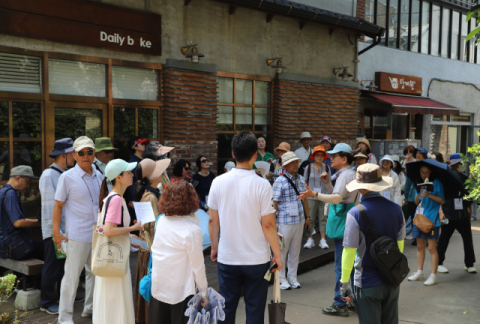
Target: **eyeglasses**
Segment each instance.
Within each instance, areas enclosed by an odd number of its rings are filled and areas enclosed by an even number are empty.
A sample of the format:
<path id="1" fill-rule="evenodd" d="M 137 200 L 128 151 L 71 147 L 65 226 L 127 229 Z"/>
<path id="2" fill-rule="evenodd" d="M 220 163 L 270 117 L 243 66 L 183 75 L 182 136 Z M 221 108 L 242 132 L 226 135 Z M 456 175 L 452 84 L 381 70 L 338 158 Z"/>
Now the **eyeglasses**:
<path id="1" fill-rule="evenodd" d="M 114 153 L 114 150 L 105 150 L 103 151 L 107 154 L 111 154 Z"/>
<path id="2" fill-rule="evenodd" d="M 427 173 L 423 172 L 420 172 L 421 175 L 426 176 L 430 176 L 431 174 L 431 172 Z"/>
<path id="3" fill-rule="evenodd" d="M 201 163 L 210 162 L 208 159 L 205 159 L 200 161 Z"/>
<path id="4" fill-rule="evenodd" d="M 93 156 L 94 155 L 94 151 L 93 150 L 90 150 L 86 151 L 86 152 L 89 156 Z M 85 151 L 80 151 L 76 153 L 81 157 L 83 157 L 85 154 Z"/>
<path id="5" fill-rule="evenodd" d="M 407 151 L 405 152 L 407 153 L 414 153 L 414 151 L 409 150 Z"/>

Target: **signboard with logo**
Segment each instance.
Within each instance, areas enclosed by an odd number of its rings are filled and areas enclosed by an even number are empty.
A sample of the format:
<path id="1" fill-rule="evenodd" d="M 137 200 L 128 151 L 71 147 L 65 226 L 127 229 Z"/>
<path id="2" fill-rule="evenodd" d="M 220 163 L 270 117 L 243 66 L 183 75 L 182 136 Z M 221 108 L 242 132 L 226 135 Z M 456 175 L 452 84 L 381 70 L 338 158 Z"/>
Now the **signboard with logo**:
<path id="1" fill-rule="evenodd" d="M 42 0 L 40 5 L 36 0 L 0 1 L 0 34 L 30 38 L 113 50 L 153 55 L 161 55 L 161 16 L 153 13 L 139 11 L 88 1 L 66 0 Z"/>
<path id="2" fill-rule="evenodd" d="M 423 91 L 422 86 L 422 78 L 418 77 L 402 75 L 384 72 L 375 72 L 375 82 L 378 87 L 378 91 L 392 92 L 408 94 L 421 95 Z"/>

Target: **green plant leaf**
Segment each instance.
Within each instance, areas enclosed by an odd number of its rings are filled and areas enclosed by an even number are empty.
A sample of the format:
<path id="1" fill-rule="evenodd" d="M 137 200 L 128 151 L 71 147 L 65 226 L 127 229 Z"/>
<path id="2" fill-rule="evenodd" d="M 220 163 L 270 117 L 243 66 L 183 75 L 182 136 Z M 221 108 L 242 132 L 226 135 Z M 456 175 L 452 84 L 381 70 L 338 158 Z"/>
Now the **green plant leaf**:
<path id="1" fill-rule="evenodd" d="M 475 13 L 479 14 L 480 12 L 480 4 L 479 4 L 475 6 L 470 9 L 467 15 L 466 19 L 467 23 Z"/>
<path id="2" fill-rule="evenodd" d="M 478 33 L 480 32 L 480 27 L 478 27 L 476 28 L 468 34 L 467 39 L 466 37 L 466 41 L 468 41 Z"/>

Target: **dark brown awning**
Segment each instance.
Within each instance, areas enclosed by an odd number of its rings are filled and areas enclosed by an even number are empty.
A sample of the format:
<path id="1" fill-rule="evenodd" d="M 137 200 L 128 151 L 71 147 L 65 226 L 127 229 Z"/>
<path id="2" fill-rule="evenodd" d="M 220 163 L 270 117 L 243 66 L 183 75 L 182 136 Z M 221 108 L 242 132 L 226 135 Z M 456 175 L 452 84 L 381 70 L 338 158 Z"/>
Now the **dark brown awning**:
<path id="1" fill-rule="evenodd" d="M 405 96 L 381 93 L 364 92 L 364 94 L 391 105 L 396 113 L 422 114 L 445 115 L 456 115 L 460 113 L 459 109 L 453 106 L 425 97 L 421 97 Z"/>

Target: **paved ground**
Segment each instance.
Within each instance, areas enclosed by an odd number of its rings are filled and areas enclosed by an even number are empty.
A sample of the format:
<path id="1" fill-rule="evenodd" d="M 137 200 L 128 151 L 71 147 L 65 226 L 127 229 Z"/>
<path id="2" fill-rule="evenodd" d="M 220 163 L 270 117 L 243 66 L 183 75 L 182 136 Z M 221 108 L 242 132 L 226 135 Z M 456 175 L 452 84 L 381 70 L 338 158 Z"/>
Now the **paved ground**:
<path id="1" fill-rule="evenodd" d="M 451 271 L 447 274 L 439 274 L 440 285 L 429 287 L 424 286 L 422 282 L 411 282 L 405 281 L 401 286 L 399 307 L 400 317 L 400 323 L 433 323 L 437 324 L 448 323 L 480 323 L 480 274 L 469 274 L 464 269 L 463 256 L 463 248 L 461 236 L 456 232 L 452 237 L 444 265 Z M 322 314 L 321 309 L 331 304 L 333 300 L 334 278 L 334 270 L 333 263 L 331 263 L 299 275 L 298 280 L 303 285 L 301 289 L 286 291 L 282 291 L 282 301 L 287 303 L 286 321 L 293 324 L 308 323 L 320 323 L 324 324 L 335 323 L 358 323 L 358 316 L 354 313 L 350 313 L 350 317 L 346 318 L 331 317 Z M 405 252 L 409 261 L 409 265 L 412 270 L 416 269 L 416 247 L 407 242 Z M 475 227 L 473 231 L 474 243 L 478 257 L 480 257 L 480 221 L 472 222 Z M 242 298 L 237 313 L 237 323 L 245 323 L 244 303 Z M 428 251 L 424 271 L 427 275 L 432 271 Z M 269 301 L 272 297 L 272 286 L 269 290 Z M 480 260 L 477 264 L 477 269 L 480 270 Z M 268 318 L 266 313 L 266 323 L 268 323 Z"/>

